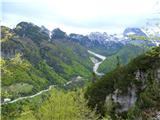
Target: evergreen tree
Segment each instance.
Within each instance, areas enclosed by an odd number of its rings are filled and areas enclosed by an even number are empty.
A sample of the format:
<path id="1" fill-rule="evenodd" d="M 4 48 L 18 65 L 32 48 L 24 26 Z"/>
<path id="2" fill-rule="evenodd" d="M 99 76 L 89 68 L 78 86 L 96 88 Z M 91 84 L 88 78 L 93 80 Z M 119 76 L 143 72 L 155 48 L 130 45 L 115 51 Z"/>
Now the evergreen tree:
<path id="1" fill-rule="evenodd" d="M 94 84 L 97 79 L 97 77 L 95 72 L 93 72 L 92 75 L 92 81 Z"/>
<path id="2" fill-rule="evenodd" d="M 119 56 L 115 57 L 117 58 L 117 68 L 120 67 L 120 60 Z"/>
<path id="3" fill-rule="evenodd" d="M 87 103 L 83 95 L 83 91 L 74 92 L 70 92 L 66 93 L 62 91 L 57 91 L 55 88 L 52 92 L 52 93 L 48 100 L 44 102 L 40 108 L 35 115 L 38 120 L 98 120 L 98 115 L 96 115 L 94 111 L 92 111 L 87 107 Z"/>

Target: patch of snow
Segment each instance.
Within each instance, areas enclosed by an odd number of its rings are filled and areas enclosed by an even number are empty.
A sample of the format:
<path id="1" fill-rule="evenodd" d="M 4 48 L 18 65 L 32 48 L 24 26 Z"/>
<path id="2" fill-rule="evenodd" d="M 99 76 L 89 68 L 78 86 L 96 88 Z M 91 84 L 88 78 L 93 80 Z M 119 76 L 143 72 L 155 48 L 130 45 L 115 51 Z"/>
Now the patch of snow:
<path id="1" fill-rule="evenodd" d="M 136 33 L 132 32 L 128 32 L 127 35 L 134 35 Z"/>
<path id="2" fill-rule="evenodd" d="M 159 46 L 160 45 L 160 41 L 158 42 L 155 41 L 154 44 L 155 42 L 156 46 Z"/>
<path id="3" fill-rule="evenodd" d="M 52 33 L 53 32 L 49 31 L 49 37 L 51 40 Z"/>
<path id="4" fill-rule="evenodd" d="M 99 54 L 93 52 L 89 50 L 88 51 L 89 53 L 103 60 L 103 62 L 106 58 L 106 57 Z"/>
<path id="5" fill-rule="evenodd" d="M 124 38 L 123 34 L 117 34 L 116 37 L 120 39 Z"/>

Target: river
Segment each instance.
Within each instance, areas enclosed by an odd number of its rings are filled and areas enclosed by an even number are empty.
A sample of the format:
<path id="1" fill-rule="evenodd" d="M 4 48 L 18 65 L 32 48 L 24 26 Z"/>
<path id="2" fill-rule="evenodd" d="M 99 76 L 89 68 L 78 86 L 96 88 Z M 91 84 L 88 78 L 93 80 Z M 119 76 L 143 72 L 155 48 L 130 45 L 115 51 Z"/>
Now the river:
<path id="1" fill-rule="evenodd" d="M 93 54 L 91 55 L 96 56 L 94 57 L 90 57 L 91 60 L 94 64 L 93 69 L 93 73 L 94 71 L 97 75 L 101 76 L 105 74 L 104 73 L 100 73 L 97 71 L 99 67 L 99 66 L 106 58 L 106 57 L 96 53 L 89 50 L 88 49 L 88 53 Z M 16 99 L 11 101 L 3 102 L 1 104 L 15 103 L 15 102 L 26 99 L 35 97 L 39 95 L 52 89 L 52 87 L 58 86 L 56 85 L 52 85 L 48 87 L 48 89 L 43 90 L 35 94 L 30 96 L 20 97 Z M 72 81 L 70 81 L 65 84 L 63 85 L 66 86 L 68 84 L 72 83 Z M 95 57 L 97 57 L 97 58 L 101 59 L 101 61 L 97 60 Z M 5 98 L 8 99 L 9 101 L 9 98 Z"/>
<path id="2" fill-rule="evenodd" d="M 97 74 L 99 76 L 105 75 L 103 74 L 105 73 L 100 73 L 97 71 L 100 65 L 106 58 L 106 57 L 96 53 L 89 50 L 88 51 L 89 53 L 95 56 L 95 57 L 91 57 L 90 58 L 91 60 L 94 64 L 93 69 L 93 73 L 94 71 L 96 75 Z M 100 61 L 95 58 L 96 57 L 100 59 L 102 60 Z"/>

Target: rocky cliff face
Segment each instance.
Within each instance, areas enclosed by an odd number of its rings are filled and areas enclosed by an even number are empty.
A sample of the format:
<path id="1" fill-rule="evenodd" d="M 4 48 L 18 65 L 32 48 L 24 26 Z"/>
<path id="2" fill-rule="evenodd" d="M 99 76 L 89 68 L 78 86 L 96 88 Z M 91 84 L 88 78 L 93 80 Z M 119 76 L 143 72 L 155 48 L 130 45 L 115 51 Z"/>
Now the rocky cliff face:
<path id="1" fill-rule="evenodd" d="M 155 70 L 155 79 L 160 82 L 160 68 L 159 68 Z"/>
<path id="2" fill-rule="evenodd" d="M 128 93 L 125 95 L 121 95 L 119 90 L 118 92 L 118 89 L 116 90 L 112 96 L 112 98 L 114 102 L 114 103 L 118 103 L 119 107 L 116 111 L 117 112 L 122 112 L 126 111 L 131 107 L 133 106 L 137 99 L 136 90 L 136 88 L 128 88 Z"/>
<path id="3" fill-rule="evenodd" d="M 123 95 L 121 90 L 117 89 L 113 92 L 113 94 L 108 95 L 106 98 L 106 103 L 110 100 L 112 99 L 113 102 L 117 104 L 118 104 L 119 108 L 118 106 L 116 110 L 117 113 L 121 113 L 127 111 L 133 106 L 134 106 L 135 102 L 137 101 L 138 95 L 137 96 L 138 89 L 144 90 L 145 89 L 147 85 L 146 84 L 147 79 L 150 74 L 153 74 L 153 76 L 152 76 L 156 81 L 160 83 L 160 69 L 159 67 L 154 70 L 149 71 L 145 72 L 142 71 L 138 69 L 135 73 L 135 79 L 141 82 L 142 82 L 142 86 L 139 88 L 138 88 L 134 85 L 133 85 L 130 87 L 128 87 L 127 93 L 124 94 Z"/>

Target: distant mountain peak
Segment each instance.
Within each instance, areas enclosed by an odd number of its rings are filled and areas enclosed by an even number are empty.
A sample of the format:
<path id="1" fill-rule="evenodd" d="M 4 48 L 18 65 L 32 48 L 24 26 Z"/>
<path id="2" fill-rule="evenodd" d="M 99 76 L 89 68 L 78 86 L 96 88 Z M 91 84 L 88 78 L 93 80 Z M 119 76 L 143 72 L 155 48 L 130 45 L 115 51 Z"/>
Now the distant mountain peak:
<path id="1" fill-rule="evenodd" d="M 139 28 L 134 28 L 128 27 L 130 28 L 126 28 L 123 33 L 124 36 L 134 35 L 141 36 L 148 36 Z"/>
<path id="2" fill-rule="evenodd" d="M 105 40 L 108 39 L 108 34 L 106 32 L 102 33 L 98 32 L 91 32 L 88 36 L 88 38 L 92 41 L 97 41 L 102 44 L 103 44 L 107 41 Z"/>
<path id="3" fill-rule="evenodd" d="M 51 38 L 54 39 L 62 39 L 67 37 L 67 34 L 59 28 L 57 28 L 53 30 L 52 30 L 51 34 L 52 32 Z"/>
<path id="4" fill-rule="evenodd" d="M 15 26 L 17 27 L 15 29 L 14 27 L 14 32 L 20 36 L 23 37 L 27 37 L 32 39 L 36 41 L 43 40 L 48 40 L 49 38 L 49 30 L 43 26 L 41 27 L 38 26 L 32 23 L 26 22 L 21 22 Z"/>

